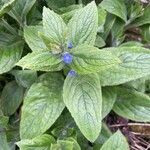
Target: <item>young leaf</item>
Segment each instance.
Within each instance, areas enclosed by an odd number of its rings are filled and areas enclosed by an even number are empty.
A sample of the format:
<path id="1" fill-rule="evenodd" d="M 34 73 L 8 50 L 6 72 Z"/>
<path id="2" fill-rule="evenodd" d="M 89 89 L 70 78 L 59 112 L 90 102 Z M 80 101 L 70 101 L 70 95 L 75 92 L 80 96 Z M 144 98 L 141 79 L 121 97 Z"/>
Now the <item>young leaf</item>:
<path id="1" fill-rule="evenodd" d="M 62 92 L 63 78 L 61 74 L 57 73 L 46 73 L 48 74 L 44 74 L 39 78 L 39 82 L 32 85 L 26 95 L 25 98 L 22 110 L 21 122 L 20 127 L 20 133 L 21 139 L 30 139 L 42 134 L 43 133 L 54 123 L 61 113 L 64 108 L 64 104 L 62 98 Z"/>
<path id="2" fill-rule="evenodd" d="M 150 51 L 147 49 L 140 47 L 132 46 L 134 47 L 126 47 L 110 48 L 102 49 L 102 50 L 111 52 L 122 61 L 117 65 L 115 65 L 108 69 L 103 71 L 99 72 L 99 76 L 101 81 L 101 85 L 105 86 L 108 85 L 117 85 L 137 79 L 145 76 L 150 74 Z"/>
<path id="3" fill-rule="evenodd" d="M 110 0 L 103 0 L 100 4 L 101 7 L 106 10 L 110 13 L 111 13 L 119 17 L 125 21 L 126 23 L 127 19 L 127 12 L 126 7 L 124 1 L 125 0 L 112 0 L 114 1 Z"/>
<path id="4" fill-rule="evenodd" d="M 73 46 L 75 46 L 86 43 L 87 44 L 94 45 L 98 28 L 98 14 L 97 7 L 94 1 L 93 1 L 85 7 L 80 9 L 81 10 L 77 11 L 70 21 L 68 25 L 68 31 L 69 39 L 67 39 L 73 43 Z"/>
<path id="5" fill-rule="evenodd" d="M 7 0 L 6 2 L 4 0 L 1 0 L 2 2 L 0 2 L 0 17 L 2 17 L 5 13 L 9 12 L 11 9 L 13 5 L 16 0 Z M 4 2 L 4 3 L 3 3 Z"/>
<path id="6" fill-rule="evenodd" d="M 114 104 L 115 103 L 117 94 L 116 93 L 116 89 L 113 87 L 106 87 L 102 88 L 102 100 L 103 98 L 102 105 L 102 118 L 105 118 L 112 109 Z"/>
<path id="7" fill-rule="evenodd" d="M 0 106 L 2 110 L 5 115 L 12 115 L 17 109 L 20 105 L 23 99 L 24 93 L 24 89 L 22 87 L 18 86 L 18 84 L 14 81 L 7 83 L 2 92 L 0 103 Z"/>
<path id="8" fill-rule="evenodd" d="M 57 43 L 59 45 L 64 45 L 66 37 L 66 32 L 67 34 L 66 27 L 67 29 L 66 25 L 61 17 L 55 13 L 51 10 L 45 7 L 43 9 L 43 30 L 45 31 L 43 31 L 45 35 L 49 38 L 52 43 Z"/>
<path id="9" fill-rule="evenodd" d="M 19 42 L 12 45 L 8 46 L 1 46 L 0 49 L 0 74 L 2 74 L 9 71 L 14 67 L 15 63 L 17 63 L 20 58 L 22 54 L 23 47 L 23 43 Z"/>
<path id="10" fill-rule="evenodd" d="M 113 150 L 111 149 L 118 150 L 116 149 L 121 150 L 129 150 L 129 146 L 126 139 L 122 134 L 120 131 L 118 131 L 110 137 L 104 144 L 100 150 Z"/>
<path id="11" fill-rule="evenodd" d="M 62 69 L 64 65 L 63 64 L 61 59 L 60 56 L 51 54 L 51 53 L 47 51 L 41 52 L 43 51 L 35 51 L 33 52 L 28 54 L 24 57 L 15 65 L 20 66 L 23 68 L 32 69 L 30 70 L 39 71 L 57 71 Z"/>
<path id="12" fill-rule="evenodd" d="M 131 89 L 123 88 L 123 87 L 121 88 L 117 88 L 117 94 L 118 94 L 116 103 L 115 104 L 113 110 L 119 115 L 125 118 L 136 121 L 145 122 L 149 122 L 150 120 L 150 97 L 144 94 Z"/>
<path id="13" fill-rule="evenodd" d="M 23 140 L 22 140 L 16 143 L 17 145 L 20 149 L 21 150 L 31 150 L 35 149 L 40 150 L 50 150 L 50 148 L 52 143 L 55 143 L 55 140 L 51 135 L 45 134 L 38 136 L 30 140 L 27 139 Z"/>
<path id="14" fill-rule="evenodd" d="M 47 47 L 46 46 L 40 37 L 39 38 L 38 32 L 43 32 L 43 27 L 41 26 L 26 26 L 24 29 L 24 36 L 25 40 L 33 52 L 34 51 L 40 51 L 47 50 Z"/>
<path id="15" fill-rule="evenodd" d="M 117 57 L 110 52 L 105 50 L 101 50 L 95 47 L 87 45 L 81 45 L 77 47 L 72 49 L 71 52 L 73 55 L 73 61 L 71 65 L 70 64 L 71 68 L 72 68 L 80 74 L 88 74 L 92 72 L 92 73 L 97 72 L 101 72 L 103 70 L 107 70 L 107 69 L 112 67 L 112 66 L 116 65 L 121 62 L 120 61 Z"/>
<path id="16" fill-rule="evenodd" d="M 65 81 L 63 91 L 63 98 L 66 105 L 75 121 L 81 131 L 85 137 L 89 140 L 93 142 L 95 141 L 99 134 L 101 129 L 102 109 L 102 99 L 100 82 L 98 76 L 93 74 L 94 75 L 78 76 L 78 75 L 73 77 L 69 75 L 68 76 Z"/>

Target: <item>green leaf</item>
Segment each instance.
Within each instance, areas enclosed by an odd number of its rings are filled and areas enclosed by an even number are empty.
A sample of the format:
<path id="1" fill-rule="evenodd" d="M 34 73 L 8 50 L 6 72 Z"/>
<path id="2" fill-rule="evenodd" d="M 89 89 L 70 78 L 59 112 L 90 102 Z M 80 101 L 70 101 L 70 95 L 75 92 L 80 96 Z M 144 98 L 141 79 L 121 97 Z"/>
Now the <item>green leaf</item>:
<path id="1" fill-rule="evenodd" d="M 0 49 L 0 74 L 2 74 L 11 70 L 14 66 L 17 61 L 18 63 L 18 61 L 20 58 L 22 54 L 23 46 L 24 45 L 20 42 L 9 46 L 1 46 Z"/>
<path id="2" fill-rule="evenodd" d="M 19 24 L 22 28 L 25 24 L 26 26 L 26 19 L 27 15 L 33 6 L 35 4 L 36 0 L 16 0 L 16 2 L 13 8 L 9 13 L 9 15 L 15 19 Z"/>
<path id="3" fill-rule="evenodd" d="M 2 128 L 6 128 L 9 120 L 9 117 L 3 115 L 2 111 L 0 109 L 0 130 Z"/>
<path id="4" fill-rule="evenodd" d="M 73 150 L 73 142 L 64 140 L 61 140 L 57 141 L 57 144 L 52 144 L 50 150 Z"/>
<path id="5" fill-rule="evenodd" d="M 29 70 L 13 70 L 12 72 L 11 70 L 11 75 L 12 73 L 15 77 L 16 82 L 21 86 L 25 87 L 23 88 L 28 88 L 36 81 L 37 77 L 37 73 L 35 71 Z"/>
<path id="6" fill-rule="evenodd" d="M 61 46 L 65 44 L 66 37 L 67 31 L 66 32 L 67 28 L 66 25 L 63 20 L 59 15 L 55 13 L 51 10 L 45 7 L 43 9 L 43 31 L 46 36 L 50 39 L 50 42 L 55 43 Z"/>
<path id="7" fill-rule="evenodd" d="M 43 41 L 42 42 L 42 38 L 40 38 L 38 32 L 43 32 L 43 27 L 41 26 L 26 26 L 24 29 L 24 36 L 25 40 L 33 52 L 34 51 L 40 51 L 47 50 L 47 48 Z"/>
<path id="8" fill-rule="evenodd" d="M 30 88 L 25 97 L 25 98 L 22 110 L 21 122 L 20 127 L 20 131 L 21 139 L 28 139 L 33 138 L 43 133 L 49 128 L 50 128 L 59 116 L 64 108 L 64 104 L 62 98 L 62 92 L 63 78 L 61 74 L 57 73 L 46 73 L 41 76 L 38 83 L 34 83 Z"/>
<path id="9" fill-rule="evenodd" d="M 102 88 L 102 118 L 105 118 L 112 109 L 114 104 L 116 100 L 116 95 L 117 97 L 116 93 L 116 89 L 113 87 L 106 87 Z"/>
<path id="10" fill-rule="evenodd" d="M 23 68 L 32 69 L 30 70 L 39 71 L 57 71 L 62 69 L 64 65 L 62 62 L 62 61 L 59 55 L 54 55 L 47 51 L 41 52 L 43 51 L 35 51 L 33 52 L 28 54 L 24 57 L 15 65 L 20 66 Z"/>
<path id="11" fill-rule="evenodd" d="M 144 45 L 142 43 L 135 41 L 131 41 L 123 43 L 122 44 L 118 46 L 123 47 L 135 47 L 133 46 L 138 47 L 142 47 Z"/>
<path id="12" fill-rule="evenodd" d="M 141 47 L 137 47 L 133 46 L 134 47 L 129 47 L 107 48 L 102 50 L 111 52 L 122 61 L 118 65 L 114 65 L 114 66 L 106 70 L 99 72 L 99 76 L 101 81 L 101 85 L 105 86 L 108 85 L 117 85 L 134 80 L 139 78 L 144 77 L 150 74 L 150 51 L 147 49 Z"/>
<path id="13" fill-rule="evenodd" d="M 104 144 L 100 150 L 113 150 L 111 149 L 118 150 L 129 150 L 129 146 L 126 139 L 120 131 L 118 131 L 110 137 Z"/>
<path id="14" fill-rule="evenodd" d="M 70 5 L 74 4 L 77 2 L 74 0 L 62 0 L 64 1 L 60 0 L 55 1 L 57 0 L 46 0 L 47 4 L 49 7 L 50 8 L 54 9 L 55 10 L 60 10 L 61 7 L 66 7 Z"/>
<path id="15" fill-rule="evenodd" d="M 1 148 L 0 146 L 1 150 L 10 150 L 8 145 L 6 136 L 5 132 L 2 131 L 0 134 L 0 144 Z"/>
<path id="16" fill-rule="evenodd" d="M 97 35 L 96 38 L 95 42 L 95 46 L 99 48 L 104 47 L 106 45 L 105 41 L 100 37 L 102 36 Z"/>
<path id="17" fill-rule="evenodd" d="M 22 140 L 16 143 L 19 147 L 20 149 L 21 150 L 34 150 L 32 149 L 41 150 L 50 150 L 50 148 L 52 143 L 55 143 L 55 140 L 51 135 L 45 134 L 38 136 L 30 140 L 27 139 L 23 140 Z"/>
<path id="18" fill-rule="evenodd" d="M 97 7 L 94 1 L 92 2 L 83 8 L 82 8 L 76 12 L 70 21 L 68 25 L 68 34 L 69 38 L 68 40 L 72 42 L 74 47 L 78 45 L 86 43 L 87 44 L 94 45 L 98 28 L 98 14 Z"/>
<path id="19" fill-rule="evenodd" d="M 115 15 L 119 17 L 125 21 L 126 23 L 127 19 L 127 12 L 126 7 L 124 1 L 125 0 L 112 0 L 114 1 L 110 0 L 103 0 L 100 4 L 101 7 L 110 13 Z"/>
<path id="20" fill-rule="evenodd" d="M 141 27 L 141 32 L 143 39 L 143 41 L 147 42 L 148 44 L 150 40 L 150 24 L 147 25 L 145 25 Z"/>
<path id="21" fill-rule="evenodd" d="M 147 24 L 150 24 L 150 12 L 149 14 L 150 10 L 150 5 L 148 5 L 144 10 L 143 15 L 136 19 L 132 24 L 134 24 L 134 26 L 137 26 L 135 27 L 140 26 Z"/>
<path id="22" fill-rule="evenodd" d="M 63 91 L 63 98 L 66 105 L 79 128 L 85 137 L 89 140 L 93 142 L 95 141 L 99 134 L 101 129 L 102 109 L 102 103 L 101 88 L 99 79 L 97 75 L 92 74 L 92 75 L 81 76 L 77 76 L 73 77 L 72 76 L 68 76 L 65 81 Z"/>
<path id="23" fill-rule="evenodd" d="M 0 17 L 1 17 L 6 13 L 10 11 L 13 5 L 16 0 L 4 0 L 6 1 L 2 0 L 1 0 L 0 5 Z"/>
<path id="24" fill-rule="evenodd" d="M 18 84 L 14 81 L 7 83 L 2 92 L 0 103 L 0 106 L 2 110 L 5 115 L 12 115 L 14 112 L 15 114 L 15 112 L 20 105 L 23 99 L 24 93 L 24 89 L 22 87 L 18 86 Z"/>
<path id="25" fill-rule="evenodd" d="M 113 110 L 119 115 L 125 118 L 132 120 L 143 122 L 149 122 L 150 120 L 150 97 L 142 93 L 136 91 L 130 88 L 129 89 L 121 87 L 119 88 L 117 88 L 117 100 L 114 106 Z"/>
<path id="26" fill-rule="evenodd" d="M 105 50 L 101 50 L 95 47 L 87 45 L 81 45 L 77 47 L 72 49 L 71 52 L 73 55 L 73 61 L 71 65 L 70 64 L 71 68 L 72 68 L 80 74 L 88 74 L 92 72 L 92 73 L 97 72 L 102 72 L 100 71 L 105 70 L 112 67 L 112 66 L 117 64 L 120 63 L 120 60 L 114 55 L 110 52 Z"/>

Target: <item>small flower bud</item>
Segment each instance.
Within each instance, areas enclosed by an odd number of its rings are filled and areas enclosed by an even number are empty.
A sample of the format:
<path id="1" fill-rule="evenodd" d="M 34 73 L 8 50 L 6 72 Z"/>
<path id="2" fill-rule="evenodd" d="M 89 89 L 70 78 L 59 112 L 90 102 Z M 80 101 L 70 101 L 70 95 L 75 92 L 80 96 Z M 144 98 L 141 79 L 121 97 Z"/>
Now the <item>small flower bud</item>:
<path id="1" fill-rule="evenodd" d="M 70 76 L 76 76 L 76 72 L 74 70 L 70 70 L 68 74 Z"/>
<path id="2" fill-rule="evenodd" d="M 66 52 L 63 54 L 63 61 L 67 64 L 68 64 L 72 63 L 73 57 L 70 53 Z"/>
<path id="3" fill-rule="evenodd" d="M 68 44 L 68 49 L 72 49 L 73 47 L 73 45 L 70 41 Z"/>

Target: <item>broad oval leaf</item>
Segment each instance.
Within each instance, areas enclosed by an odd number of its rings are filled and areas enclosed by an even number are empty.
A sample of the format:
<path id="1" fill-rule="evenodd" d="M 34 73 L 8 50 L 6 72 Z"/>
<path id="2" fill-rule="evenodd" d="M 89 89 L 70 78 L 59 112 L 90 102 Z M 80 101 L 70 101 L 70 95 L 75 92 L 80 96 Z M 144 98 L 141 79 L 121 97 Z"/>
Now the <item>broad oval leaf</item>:
<path id="1" fill-rule="evenodd" d="M 25 98 L 22 110 L 21 122 L 20 127 L 20 131 L 21 139 L 30 139 L 42 134 L 43 133 L 54 123 L 61 113 L 64 108 L 64 104 L 62 98 L 62 92 L 63 78 L 61 74 L 57 73 L 46 73 L 40 77 L 39 82 L 32 85 L 26 95 Z"/>
<path id="2" fill-rule="evenodd" d="M 114 1 L 110 0 L 103 0 L 100 4 L 101 7 L 106 10 L 110 13 L 111 13 L 119 17 L 125 21 L 126 23 L 127 19 L 127 12 L 124 0 L 112 0 Z"/>
<path id="3" fill-rule="evenodd" d="M 73 76 L 68 75 L 65 81 L 63 91 L 63 98 L 66 105 L 79 128 L 85 137 L 89 140 L 93 142 L 95 141 L 99 134 L 101 129 L 102 109 L 102 101 L 101 88 L 99 79 L 97 75 L 91 74 L 93 75 L 89 75 L 83 76 L 85 75 L 80 76 L 76 76 L 72 77 Z"/>
<path id="4" fill-rule="evenodd" d="M 101 50 L 95 47 L 86 45 L 81 45 L 77 47 L 73 49 L 72 49 L 71 53 L 73 54 L 73 61 L 71 65 L 70 65 L 72 69 L 73 69 L 79 73 L 80 74 L 87 74 L 97 72 L 101 72 L 103 70 L 107 70 L 107 69 L 112 67 L 112 66 L 116 65 L 121 62 L 120 61 L 119 58 L 118 58 L 110 52 L 105 50 Z"/>
<path id="5" fill-rule="evenodd" d="M 38 32 L 43 32 L 43 27 L 41 26 L 26 26 L 24 29 L 24 36 L 25 40 L 33 52 L 34 51 L 40 51 L 47 50 L 47 48 L 43 41 L 42 42 L 42 38 L 40 38 Z"/>
<path id="6" fill-rule="evenodd" d="M 117 65 L 115 65 L 108 69 L 103 71 L 99 72 L 99 76 L 101 81 L 101 85 L 103 86 L 112 85 L 117 85 L 134 80 L 139 78 L 144 77 L 150 74 L 150 53 L 149 49 L 147 49 L 140 47 L 133 46 L 131 47 L 126 47 L 106 48 L 102 50 L 107 51 L 114 53 L 113 54 L 120 59 L 121 63 L 120 63 Z"/>
<path id="7" fill-rule="evenodd" d="M 117 100 L 114 106 L 113 110 L 119 115 L 125 118 L 136 121 L 145 122 L 149 122 L 150 120 L 150 97 L 144 94 L 131 89 L 123 88 L 123 87 L 121 88 L 117 88 Z"/>
<path id="8" fill-rule="evenodd" d="M 16 143 L 17 145 L 20 149 L 21 150 L 34 150 L 32 149 L 41 150 L 50 150 L 51 144 L 56 142 L 55 141 L 55 140 L 51 135 L 45 134 L 38 136 L 32 139 L 28 139 L 22 140 Z"/>
<path id="9" fill-rule="evenodd" d="M 61 17 L 53 11 L 48 8 L 44 7 L 43 10 L 43 31 L 46 36 L 50 39 L 50 42 L 55 43 L 59 45 L 64 45 L 66 37 L 66 31 L 67 33 L 66 29 L 67 29 L 66 25 Z"/>
<path id="10" fill-rule="evenodd" d="M 11 70 L 14 66 L 19 60 L 22 54 L 23 47 L 23 43 L 19 42 L 14 44 L 13 44 L 9 46 L 1 46 L 0 49 L 0 74 L 2 74 Z"/>
<path id="11" fill-rule="evenodd" d="M 68 25 L 68 33 L 69 39 L 67 39 L 73 43 L 73 46 L 75 46 L 86 43 L 87 44 L 94 45 L 98 28 L 98 14 L 97 7 L 94 1 L 92 2 L 83 8 L 82 8 L 78 11 L 75 14 L 70 21 Z"/>
<path id="12" fill-rule="evenodd" d="M 129 146 L 126 139 L 120 131 L 118 131 L 110 137 L 103 145 L 100 150 L 113 150 L 111 149 L 116 150 L 129 150 Z"/>
<path id="13" fill-rule="evenodd" d="M 54 55 L 47 51 L 41 52 L 43 51 L 35 51 L 33 52 L 28 54 L 24 57 L 15 65 L 20 66 L 23 68 L 30 69 L 36 71 L 57 71 L 62 69 L 64 65 L 62 62 L 62 60 L 59 55 Z"/>
<path id="14" fill-rule="evenodd" d="M 0 106 L 2 110 L 5 115 L 12 115 L 14 112 L 15 114 L 15 112 L 20 105 L 23 99 L 24 94 L 24 90 L 23 87 L 21 87 L 14 81 L 7 83 L 3 90 L 1 95 Z"/>

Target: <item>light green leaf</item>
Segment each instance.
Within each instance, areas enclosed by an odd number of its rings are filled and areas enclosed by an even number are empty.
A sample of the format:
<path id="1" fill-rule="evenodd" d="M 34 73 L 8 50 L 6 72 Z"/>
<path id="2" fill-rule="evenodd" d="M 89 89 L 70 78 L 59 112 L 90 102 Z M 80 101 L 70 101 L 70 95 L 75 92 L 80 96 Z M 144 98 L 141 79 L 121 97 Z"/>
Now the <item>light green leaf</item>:
<path id="1" fill-rule="evenodd" d="M 13 70 L 12 72 L 11 70 L 11 75 L 12 73 L 15 77 L 17 83 L 25 88 L 28 88 L 36 81 L 37 77 L 37 73 L 35 71 L 29 70 Z"/>
<path id="2" fill-rule="evenodd" d="M 138 47 L 142 47 L 144 45 L 142 43 L 135 41 L 128 41 L 130 42 L 125 42 L 118 46 L 123 47 L 135 47 L 133 46 Z"/>
<path id="3" fill-rule="evenodd" d="M 24 36 L 25 40 L 33 52 L 34 51 L 40 51 L 47 50 L 47 48 L 43 41 L 42 42 L 42 38 L 39 37 L 38 32 L 43 32 L 43 27 L 41 26 L 26 26 L 24 29 Z"/>
<path id="4" fill-rule="evenodd" d="M 95 42 L 95 46 L 99 48 L 104 47 L 106 45 L 105 41 L 100 37 L 102 36 L 97 35 L 96 38 Z"/>
<path id="5" fill-rule="evenodd" d="M 33 149 L 38 150 L 50 150 L 51 144 L 56 142 L 55 141 L 55 140 L 51 135 L 45 134 L 38 136 L 30 140 L 26 139 L 24 140 L 22 140 L 16 143 L 19 147 L 20 149 L 21 150 L 35 150 Z"/>
<path id="6" fill-rule="evenodd" d="M 114 65 L 114 66 L 106 70 L 99 72 L 99 76 L 101 81 L 101 85 L 105 86 L 108 85 L 118 85 L 133 80 L 146 76 L 150 74 L 150 51 L 147 49 L 141 47 L 137 47 L 133 46 L 134 47 L 129 47 L 107 48 L 102 50 L 111 52 L 122 61 L 118 65 Z"/>
<path id="7" fill-rule="evenodd" d="M 127 12 L 126 7 L 124 1 L 125 0 L 112 0 L 114 1 L 110 0 L 103 0 L 100 4 L 101 7 L 106 10 L 110 13 L 111 13 L 119 17 L 125 21 L 126 23 L 127 19 Z"/>
<path id="8" fill-rule="evenodd" d="M 6 115 L 12 115 L 14 112 L 15 114 L 15 112 L 20 105 L 23 99 L 24 93 L 24 89 L 22 87 L 18 86 L 18 84 L 14 81 L 7 83 L 2 92 L 0 103 L 0 106 L 5 116 Z"/>
<path id="9" fill-rule="evenodd" d="M 20 127 L 20 131 L 21 139 L 30 139 L 42 134 L 43 133 L 54 123 L 61 113 L 64 108 L 64 104 L 62 98 L 62 92 L 63 78 L 61 74 L 57 73 L 46 73 L 48 74 L 44 74 L 39 78 L 39 82 L 32 85 L 26 95 L 25 98 L 22 110 L 21 122 Z"/>
<path id="10" fill-rule="evenodd" d="M 104 144 L 100 150 L 129 150 L 129 146 L 126 139 L 120 131 L 118 131 L 110 137 Z"/>
<path id="11" fill-rule="evenodd" d="M 62 61 L 59 55 L 54 55 L 47 51 L 41 52 L 43 51 L 35 51 L 33 52 L 28 54 L 24 57 L 15 65 L 20 66 L 23 68 L 32 69 L 30 70 L 39 71 L 57 71 L 62 69 L 64 65 L 62 62 Z"/>
<path id="12" fill-rule="evenodd" d="M 50 39 L 50 42 L 55 43 L 61 46 L 65 44 L 66 37 L 67 31 L 66 32 L 67 28 L 66 25 L 63 20 L 59 15 L 55 13 L 51 10 L 45 7 L 43 9 L 43 31 L 46 36 Z"/>
<path id="13" fill-rule="evenodd" d="M 15 1 L 16 0 L 1 0 L 0 3 L 0 17 L 1 17 L 6 13 L 10 11 Z"/>
<path id="14" fill-rule="evenodd" d="M 129 89 L 121 87 L 116 89 L 117 93 L 118 94 L 116 103 L 115 104 L 113 110 L 119 115 L 125 118 L 132 120 L 143 122 L 149 122 L 150 120 L 150 97 L 142 93 L 136 91 L 130 88 Z"/>
<path id="15" fill-rule="evenodd" d="M 9 13 L 9 15 L 15 19 L 19 24 L 19 25 L 23 27 L 25 24 L 26 26 L 26 19 L 27 15 L 33 6 L 35 4 L 36 0 L 16 0 L 16 2 L 13 8 Z"/>
<path id="16" fill-rule="evenodd" d="M 108 114 L 112 109 L 116 99 L 117 94 L 116 93 L 116 89 L 113 87 L 105 87 L 103 88 L 102 89 L 102 118 L 106 117 L 107 114 L 108 116 Z"/>
<path id="17" fill-rule="evenodd" d="M 87 44 L 94 45 L 98 28 L 98 14 L 97 7 L 94 1 L 92 2 L 83 8 L 82 8 L 76 12 L 70 21 L 68 25 L 68 31 L 69 39 L 67 39 L 73 43 L 73 46 L 75 46 L 86 43 Z"/>
<path id="18" fill-rule="evenodd" d="M 23 47 L 23 43 L 19 42 L 12 45 L 8 46 L 1 46 L 0 49 L 0 74 L 2 74 L 11 70 L 14 66 L 17 61 L 18 63 L 18 61 L 20 58 L 22 54 Z"/>
<path id="19" fill-rule="evenodd" d="M 150 5 L 148 5 L 144 10 L 143 15 L 138 18 L 135 20 L 134 21 L 132 24 L 134 24 L 137 28 L 137 26 L 141 26 L 146 24 L 150 24 Z"/>
<path id="20" fill-rule="evenodd" d="M 144 41 L 148 43 L 150 42 L 150 24 L 146 25 L 145 25 L 141 27 L 141 33 L 143 38 L 143 42 Z"/>
<path id="21" fill-rule="evenodd" d="M 105 50 L 101 50 L 95 47 L 87 45 L 82 45 L 72 49 L 71 52 L 73 55 L 73 61 L 71 65 L 70 64 L 71 68 L 72 68 L 80 74 L 87 74 L 97 72 L 101 72 L 102 70 L 106 70 L 119 63 L 120 63 L 120 60 L 114 55 L 110 52 Z"/>
<path id="22" fill-rule="evenodd" d="M 91 74 L 93 75 L 79 76 L 79 75 L 74 77 L 70 76 L 67 77 L 64 84 L 63 93 L 63 98 L 66 105 L 79 128 L 85 137 L 89 140 L 93 142 L 95 141 L 99 134 L 101 129 L 102 109 L 102 101 L 101 88 L 99 79 L 97 75 Z"/>

